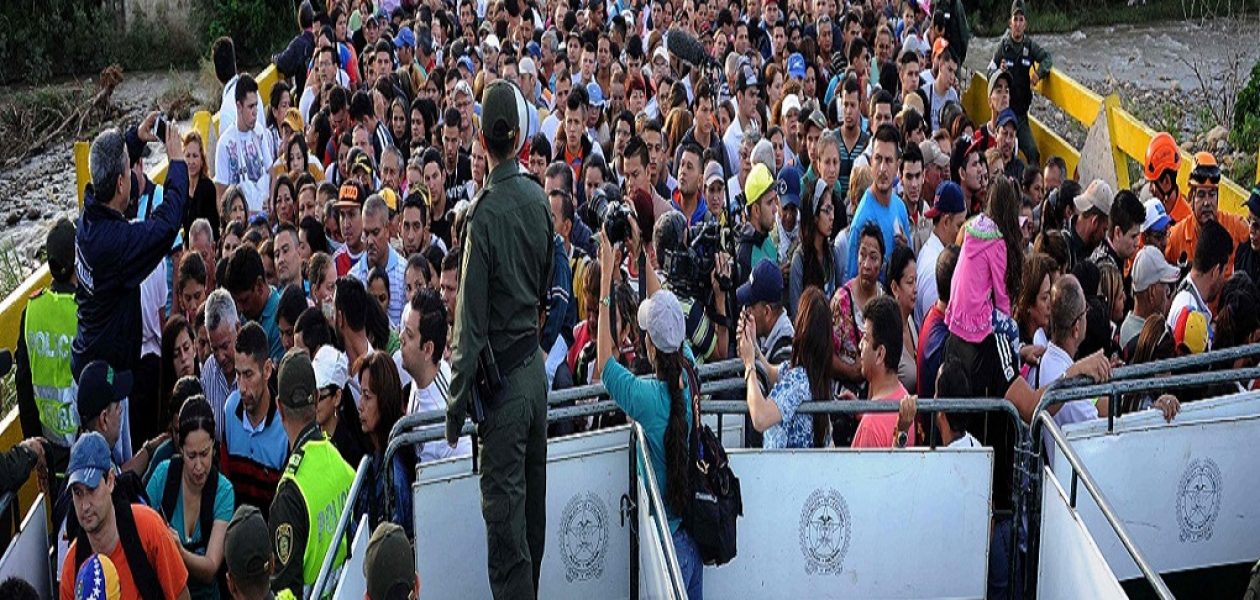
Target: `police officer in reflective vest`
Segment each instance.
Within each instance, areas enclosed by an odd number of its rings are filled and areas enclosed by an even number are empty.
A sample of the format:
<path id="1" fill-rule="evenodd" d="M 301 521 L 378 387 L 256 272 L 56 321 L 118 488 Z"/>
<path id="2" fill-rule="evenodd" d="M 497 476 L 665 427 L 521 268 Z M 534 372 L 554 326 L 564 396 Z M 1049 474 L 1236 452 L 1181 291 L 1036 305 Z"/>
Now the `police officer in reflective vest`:
<path id="1" fill-rule="evenodd" d="M 539 183 L 520 166 L 517 158 L 528 136 L 527 101 L 514 83 L 501 79 L 489 85 L 483 95 L 482 144 L 487 150 L 490 171 L 485 186 L 472 204 L 463 236 L 462 267 L 453 334 L 451 401 L 446 420 L 446 439 L 453 447 L 462 434 L 466 414 L 472 416 L 481 438 L 481 506 L 487 529 L 489 583 L 495 598 L 535 598 L 545 543 L 546 485 L 547 382 L 540 342 L 540 327 L 552 282 L 554 229 L 550 206 Z"/>
<path id="2" fill-rule="evenodd" d="M 311 592 L 324 558 L 334 544 L 333 536 L 356 473 L 318 428 L 315 410 L 317 389 L 311 359 L 304 349 L 294 348 L 283 357 L 280 364 L 277 387 L 280 412 L 290 444 L 290 457 L 270 509 L 269 522 L 276 562 L 271 587 L 277 593 L 287 589 L 296 597 L 305 597 Z M 347 546 L 343 535 L 335 544 L 334 574 L 345 561 Z"/>
<path id="3" fill-rule="evenodd" d="M 75 400 L 77 390 L 70 367 L 71 349 L 77 328 L 77 303 L 75 299 L 75 227 L 69 219 L 60 218 L 47 235 L 47 259 L 52 278 L 51 285 L 32 295 L 23 314 L 15 356 L 16 365 L 15 380 L 24 437 L 42 437 L 48 441 L 48 467 L 55 478 L 53 492 L 58 492 L 79 427 L 78 409 Z"/>

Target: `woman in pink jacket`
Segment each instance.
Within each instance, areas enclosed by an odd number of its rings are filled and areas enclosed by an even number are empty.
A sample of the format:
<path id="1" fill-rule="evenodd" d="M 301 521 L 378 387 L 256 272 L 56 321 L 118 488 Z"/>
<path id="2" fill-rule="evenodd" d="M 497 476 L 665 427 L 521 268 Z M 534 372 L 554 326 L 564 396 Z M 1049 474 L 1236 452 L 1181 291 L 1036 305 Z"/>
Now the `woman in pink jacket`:
<path id="1" fill-rule="evenodd" d="M 961 252 L 951 286 L 951 300 L 947 308 L 946 321 L 950 332 L 970 343 L 977 344 L 994 332 L 995 309 L 1008 320 L 1011 314 L 1011 298 L 1019 288 L 1023 260 L 1021 242 L 1022 238 L 1018 223 L 1019 200 L 1014 188 L 1008 179 L 999 176 L 990 187 L 986 212 L 982 213 L 966 224 Z"/>

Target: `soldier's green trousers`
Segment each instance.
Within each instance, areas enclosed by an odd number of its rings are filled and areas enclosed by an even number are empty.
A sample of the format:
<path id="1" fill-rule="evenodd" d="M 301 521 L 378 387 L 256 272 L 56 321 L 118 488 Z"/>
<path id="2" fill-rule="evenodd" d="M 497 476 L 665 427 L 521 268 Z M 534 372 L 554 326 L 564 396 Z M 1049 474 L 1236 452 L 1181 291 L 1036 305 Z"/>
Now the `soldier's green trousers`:
<path id="1" fill-rule="evenodd" d="M 546 516 L 547 408 L 547 382 L 542 354 L 538 352 L 522 366 L 506 376 L 502 402 L 488 412 L 485 420 L 476 427 L 481 444 L 480 455 L 482 510 L 487 532 L 488 571 L 491 590 L 496 600 L 536 598 L 540 571 L 545 545 Z"/>

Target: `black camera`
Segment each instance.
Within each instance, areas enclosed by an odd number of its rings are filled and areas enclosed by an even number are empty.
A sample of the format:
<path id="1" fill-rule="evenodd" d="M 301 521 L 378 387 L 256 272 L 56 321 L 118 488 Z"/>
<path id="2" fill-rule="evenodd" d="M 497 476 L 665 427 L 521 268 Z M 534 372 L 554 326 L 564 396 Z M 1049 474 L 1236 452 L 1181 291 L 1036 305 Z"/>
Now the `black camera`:
<path id="1" fill-rule="evenodd" d="M 635 216 L 630 206 L 623 202 L 617 201 L 607 203 L 604 208 L 601 217 L 602 226 L 610 244 L 623 244 L 630 239 L 632 234 L 631 221 Z"/>
<path id="2" fill-rule="evenodd" d="M 684 297 L 706 301 L 712 290 L 711 281 L 716 265 L 716 253 L 725 252 L 733 256 L 733 247 L 729 228 L 723 228 L 715 221 L 710 220 L 692 226 L 687 233 L 688 244 L 675 246 L 674 249 L 658 249 L 662 259 L 661 264 L 666 279 L 674 290 Z M 718 285 L 725 292 L 729 292 L 735 288 L 734 279 L 729 275 L 718 277 Z"/>

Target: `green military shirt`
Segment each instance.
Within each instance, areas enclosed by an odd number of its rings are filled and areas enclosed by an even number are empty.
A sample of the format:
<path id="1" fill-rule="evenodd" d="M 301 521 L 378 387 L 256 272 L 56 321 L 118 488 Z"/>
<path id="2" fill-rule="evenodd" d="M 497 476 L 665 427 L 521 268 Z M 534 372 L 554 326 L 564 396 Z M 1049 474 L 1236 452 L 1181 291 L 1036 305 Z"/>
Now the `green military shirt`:
<path id="1" fill-rule="evenodd" d="M 452 400 L 447 417 L 447 440 L 458 440 L 467 413 L 475 378 L 477 359 L 485 344 L 489 343 L 499 359 L 510 348 L 516 348 L 528 338 L 538 339 L 541 313 L 551 286 L 554 226 L 549 204 L 541 186 L 512 159 L 494 168 L 489 174 L 487 184 L 474 200 L 462 239 L 462 263 L 452 342 L 452 376 L 450 390 Z M 500 363 L 499 368 L 505 371 L 514 366 Z"/>

